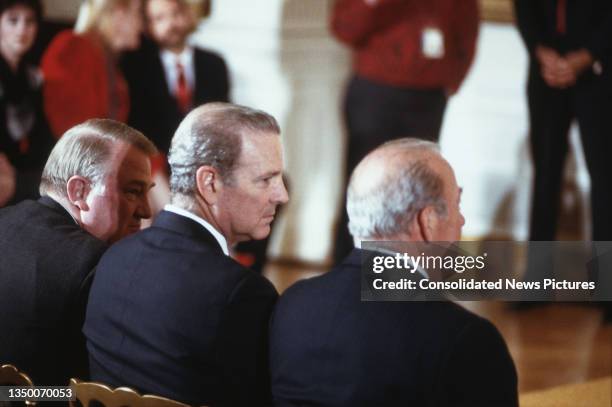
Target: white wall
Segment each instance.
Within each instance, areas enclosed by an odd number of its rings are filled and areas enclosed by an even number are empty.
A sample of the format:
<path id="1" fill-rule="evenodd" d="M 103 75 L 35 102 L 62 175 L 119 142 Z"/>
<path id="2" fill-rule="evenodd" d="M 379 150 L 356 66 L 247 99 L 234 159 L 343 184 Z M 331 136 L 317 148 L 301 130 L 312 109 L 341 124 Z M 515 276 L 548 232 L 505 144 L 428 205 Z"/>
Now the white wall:
<path id="1" fill-rule="evenodd" d="M 516 27 L 509 24 L 483 23 L 481 27 L 476 56 L 471 70 L 459 93 L 450 100 L 443 126 L 441 140 L 442 150 L 455 169 L 458 181 L 463 187 L 462 207 L 466 221 L 463 232 L 466 237 L 481 237 L 492 233 L 522 237 L 526 236 L 531 170 L 527 146 L 528 122 L 525 87 L 527 70 L 527 56 Z"/>

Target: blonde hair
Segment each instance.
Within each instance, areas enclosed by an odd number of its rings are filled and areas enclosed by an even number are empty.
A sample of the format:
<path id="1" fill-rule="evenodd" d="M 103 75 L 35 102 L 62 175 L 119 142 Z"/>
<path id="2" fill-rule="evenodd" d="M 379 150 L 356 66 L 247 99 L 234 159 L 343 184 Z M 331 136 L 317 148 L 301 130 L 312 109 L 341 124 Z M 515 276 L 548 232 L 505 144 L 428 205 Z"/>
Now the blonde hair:
<path id="1" fill-rule="evenodd" d="M 75 25 L 74 30 L 77 33 L 86 33 L 95 30 L 100 31 L 100 28 L 105 22 L 106 17 L 108 17 L 110 11 L 114 10 L 117 7 L 127 7 L 132 0 L 83 0 L 81 4 Z"/>

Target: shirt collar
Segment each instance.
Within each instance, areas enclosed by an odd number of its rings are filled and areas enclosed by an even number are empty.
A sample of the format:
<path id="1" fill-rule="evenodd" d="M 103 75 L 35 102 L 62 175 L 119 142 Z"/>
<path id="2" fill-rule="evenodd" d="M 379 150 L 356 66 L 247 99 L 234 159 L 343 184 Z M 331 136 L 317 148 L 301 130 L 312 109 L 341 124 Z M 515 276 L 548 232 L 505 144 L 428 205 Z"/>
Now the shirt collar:
<path id="1" fill-rule="evenodd" d="M 174 67 L 178 61 L 181 63 L 183 67 L 191 66 L 193 59 L 193 47 L 189 46 L 186 46 L 180 54 L 177 54 L 165 49 L 160 50 L 160 55 L 162 60 L 165 65 Z"/>
<path id="2" fill-rule="evenodd" d="M 165 211 L 171 212 L 176 214 L 182 216 L 186 217 L 198 223 L 210 232 L 217 241 L 221 247 L 225 255 L 229 256 L 229 251 L 227 241 L 223 235 L 212 226 L 212 225 L 202 218 L 184 209 L 177 206 L 171 204 L 167 204 L 164 208 Z"/>

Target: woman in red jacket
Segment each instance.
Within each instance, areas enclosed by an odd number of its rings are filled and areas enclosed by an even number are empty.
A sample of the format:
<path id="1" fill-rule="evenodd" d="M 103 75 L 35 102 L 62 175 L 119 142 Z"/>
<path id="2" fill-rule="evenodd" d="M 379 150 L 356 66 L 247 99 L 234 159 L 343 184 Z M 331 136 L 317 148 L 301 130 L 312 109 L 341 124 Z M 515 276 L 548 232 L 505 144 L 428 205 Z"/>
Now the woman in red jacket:
<path id="1" fill-rule="evenodd" d="M 120 52 L 138 48 L 141 28 L 141 0 L 85 0 L 82 5 L 74 32 L 66 31 L 57 35 L 47 49 L 41 64 L 45 80 L 43 92 L 45 112 L 54 135 L 58 138 L 69 128 L 90 118 L 111 118 L 123 122 L 127 121 L 129 110 L 129 98 L 127 85 L 117 63 Z"/>

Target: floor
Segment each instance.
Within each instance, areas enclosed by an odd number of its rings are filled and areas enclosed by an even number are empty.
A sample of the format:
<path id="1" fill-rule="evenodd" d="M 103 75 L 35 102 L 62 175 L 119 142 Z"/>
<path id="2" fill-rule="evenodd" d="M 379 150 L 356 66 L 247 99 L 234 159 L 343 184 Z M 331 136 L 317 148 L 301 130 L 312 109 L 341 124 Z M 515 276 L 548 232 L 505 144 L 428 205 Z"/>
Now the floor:
<path id="1" fill-rule="evenodd" d="M 462 304 L 467 308 L 493 322 L 504 336 L 516 365 L 519 377 L 519 390 L 521 394 L 571 383 L 577 383 L 612 375 L 612 323 L 604 324 L 602 311 L 592 306 L 567 304 L 554 304 L 521 311 L 508 310 L 507 304 L 496 302 L 471 302 Z M 315 266 L 286 263 L 274 263 L 267 266 L 264 273 L 273 283 L 281 293 L 296 281 L 322 274 L 324 270 Z"/>

